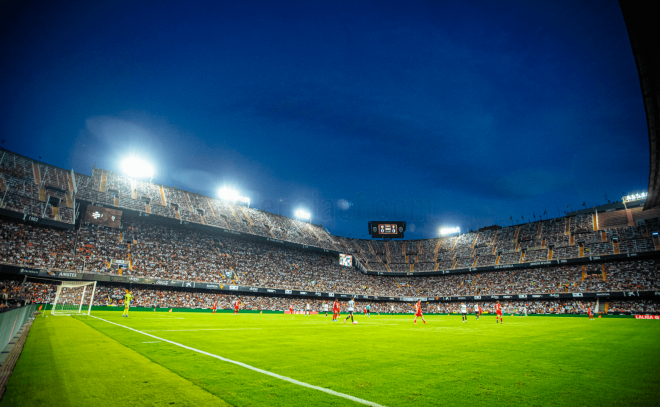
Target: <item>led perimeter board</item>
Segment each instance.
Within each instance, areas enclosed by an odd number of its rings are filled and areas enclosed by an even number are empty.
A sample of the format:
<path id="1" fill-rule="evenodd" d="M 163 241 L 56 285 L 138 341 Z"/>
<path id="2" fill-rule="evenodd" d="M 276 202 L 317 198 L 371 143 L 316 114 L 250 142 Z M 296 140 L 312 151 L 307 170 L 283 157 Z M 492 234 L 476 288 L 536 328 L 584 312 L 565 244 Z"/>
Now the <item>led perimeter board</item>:
<path id="1" fill-rule="evenodd" d="M 88 205 L 85 214 L 85 222 L 93 223 L 94 224 L 116 228 L 119 228 L 121 220 L 122 215 L 122 211 L 118 210 L 95 206 L 93 205 Z"/>
<path id="2" fill-rule="evenodd" d="M 403 238 L 406 227 L 406 221 L 369 221 L 369 234 L 374 238 Z"/>

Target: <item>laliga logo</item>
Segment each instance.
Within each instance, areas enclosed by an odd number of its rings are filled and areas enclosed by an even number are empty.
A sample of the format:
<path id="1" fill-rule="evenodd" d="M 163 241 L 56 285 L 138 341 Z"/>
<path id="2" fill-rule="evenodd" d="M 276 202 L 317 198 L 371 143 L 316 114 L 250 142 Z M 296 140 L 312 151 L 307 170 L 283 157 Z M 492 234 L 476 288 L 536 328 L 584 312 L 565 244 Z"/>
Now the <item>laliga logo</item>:
<path id="1" fill-rule="evenodd" d="M 97 211 L 95 211 L 92 215 L 93 218 L 96 219 L 97 219 L 103 216 L 102 214 L 101 214 Z"/>

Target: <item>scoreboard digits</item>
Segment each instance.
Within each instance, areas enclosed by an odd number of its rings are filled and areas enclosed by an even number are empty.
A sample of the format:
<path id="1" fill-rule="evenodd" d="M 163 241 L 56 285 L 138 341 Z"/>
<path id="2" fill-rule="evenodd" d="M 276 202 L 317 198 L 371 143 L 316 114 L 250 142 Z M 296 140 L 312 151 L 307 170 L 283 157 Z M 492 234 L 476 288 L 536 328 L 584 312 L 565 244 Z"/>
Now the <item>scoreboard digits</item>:
<path id="1" fill-rule="evenodd" d="M 374 221 L 370 221 L 369 224 L 369 234 L 374 238 L 403 238 L 406 227 L 406 221 L 386 221 L 382 222 Z"/>

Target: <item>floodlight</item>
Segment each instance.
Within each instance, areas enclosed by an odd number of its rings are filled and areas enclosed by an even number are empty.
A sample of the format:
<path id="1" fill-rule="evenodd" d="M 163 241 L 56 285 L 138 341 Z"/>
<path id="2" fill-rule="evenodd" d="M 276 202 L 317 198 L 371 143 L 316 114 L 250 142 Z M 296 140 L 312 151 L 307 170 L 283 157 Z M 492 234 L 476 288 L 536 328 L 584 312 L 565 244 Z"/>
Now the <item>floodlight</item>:
<path id="1" fill-rule="evenodd" d="M 460 228 L 458 227 L 451 228 L 443 227 L 444 228 L 440 228 L 440 235 L 443 236 L 458 233 L 460 234 Z"/>
<path id="2" fill-rule="evenodd" d="M 224 187 L 219 190 L 218 194 L 221 199 L 233 202 L 241 202 L 246 204 L 249 206 L 250 202 L 250 198 L 241 196 L 235 189 Z"/>
<path id="3" fill-rule="evenodd" d="M 232 201 L 236 201 L 240 197 L 237 191 L 229 188 L 224 187 L 219 191 L 219 195 L 221 199 Z"/>
<path id="4" fill-rule="evenodd" d="M 295 212 L 295 216 L 298 218 L 306 220 L 309 220 L 311 217 L 310 213 L 305 211 L 305 210 L 300 209 Z"/>
<path id="5" fill-rule="evenodd" d="M 132 178 L 153 178 L 153 170 L 152 166 L 145 161 L 139 158 L 131 156 L 125 159 L 122 163 L 122 169 L 125 174 Z"/>

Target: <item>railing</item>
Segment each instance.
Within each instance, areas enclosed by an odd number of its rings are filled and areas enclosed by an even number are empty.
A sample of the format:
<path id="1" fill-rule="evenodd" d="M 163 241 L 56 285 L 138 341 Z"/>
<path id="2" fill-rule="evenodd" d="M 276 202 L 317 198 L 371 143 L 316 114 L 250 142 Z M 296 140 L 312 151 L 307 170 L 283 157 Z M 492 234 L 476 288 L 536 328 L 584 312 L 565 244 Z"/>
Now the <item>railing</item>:
<path id="1" fill-rule="evenodd" d="M 18 331 L 32 316 L 36 309 L 36 305 L 30 305 L 22 307 L 16 308 L 5 312 L 0 313 L 0 349 L 4 349 Z"/>

